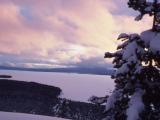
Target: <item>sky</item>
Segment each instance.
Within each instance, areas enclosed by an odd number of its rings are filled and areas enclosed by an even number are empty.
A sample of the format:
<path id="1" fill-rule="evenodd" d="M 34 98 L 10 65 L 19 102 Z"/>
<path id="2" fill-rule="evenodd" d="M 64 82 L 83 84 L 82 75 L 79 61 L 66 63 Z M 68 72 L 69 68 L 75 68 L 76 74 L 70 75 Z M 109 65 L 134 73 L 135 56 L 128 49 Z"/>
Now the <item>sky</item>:
<path id="1" fill-rule="evenodd" d="M 127 0 L 0 0 L 0 66 L 22 67 L 33 68 L 46 68 L 69 67 L 98 67 L 111 66 L 111 60 L 104 60 L 104 53 L 107 51 L 114 52 L 118 43 L 116 39 L 120 33 L 125 33 L 123 32 L 132 33 L 140 33 L 140 32 L 150 28 L 152 23 L 150 19 L 146 16 L 142 21 L 138 22 L 134 21 L 135 16 L 139 14 L 138 13 L 127 7 Z"/>

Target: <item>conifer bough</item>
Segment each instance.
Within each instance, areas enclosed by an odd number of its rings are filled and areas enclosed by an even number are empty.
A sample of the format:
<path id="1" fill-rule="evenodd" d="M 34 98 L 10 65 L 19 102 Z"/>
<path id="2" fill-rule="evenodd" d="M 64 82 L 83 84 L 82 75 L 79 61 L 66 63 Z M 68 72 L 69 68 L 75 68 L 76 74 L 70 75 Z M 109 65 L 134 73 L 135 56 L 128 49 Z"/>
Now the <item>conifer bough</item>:
<path id="1" fill-rule="evenodd" d="M 117 49 L 114 53 L 106 52 L 105 54 L 105 58 L 113 58 L 113 66 L 117 69 L 115 73 L 112 77 L 115 81 L 115 88 L 113 92 L 107 100 L 106 104 L 106 108 L 104 120 L 160 120 L 160 0 L 128 0 L 128 6 L 141 13 L 136 18 L 136 20 L 141 20 L 146 13 L 153 17 L 153 25 L 151 29 L 144 31 L 140 34 L 130 34 L 124 33 L 120 34 L 117 40 L 121 41 L 120 45 L 118 45 Z"/>

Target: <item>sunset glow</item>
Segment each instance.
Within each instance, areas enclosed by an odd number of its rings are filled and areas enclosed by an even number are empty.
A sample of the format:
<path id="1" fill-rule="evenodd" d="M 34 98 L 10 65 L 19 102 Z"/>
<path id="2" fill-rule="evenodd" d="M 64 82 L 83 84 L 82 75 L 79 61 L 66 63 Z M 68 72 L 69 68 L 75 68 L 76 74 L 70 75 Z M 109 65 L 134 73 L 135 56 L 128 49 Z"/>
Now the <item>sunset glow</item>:
<path id="1" fill-rule="evenodd" d="M 133 13 L 132 10 L 128 9 L 126 5 L 127 0 L 0 0 L 0 65 L 11 66 L 25 67 L 50 66 L 56 67 L 57 66 L 70 66 L 82 63 L 82 64 L 89 60 L 94 61 L 94 64 L 102 63 L 106 64 L 103 59 L 103 55 L 105 51 L 112 51 L 116 49 L 116 45 L 117 43 L 116 39 L 118 35 L 123 32 L 139 32 L 149 27 L 151 23 L 149 18 L 141 21 L 142 22 L 134 22 L 134 16 L 138 13 Z"/>

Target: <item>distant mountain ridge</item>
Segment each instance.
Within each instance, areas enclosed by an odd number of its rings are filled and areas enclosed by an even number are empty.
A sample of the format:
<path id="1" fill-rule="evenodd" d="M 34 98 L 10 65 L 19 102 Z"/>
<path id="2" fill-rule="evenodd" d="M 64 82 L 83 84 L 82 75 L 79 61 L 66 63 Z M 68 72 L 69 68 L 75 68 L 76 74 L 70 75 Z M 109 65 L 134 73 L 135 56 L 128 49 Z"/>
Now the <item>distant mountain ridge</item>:
<path id="1" fill-rule="evenodd" d="M 26 68 L 14 67 L 0 66 L 0 69 L 7 70 L 13 70 L 28 71 L 43 72 L 59 72 L 72 73 L 87 74 L 103 75 L 112 75 L 116 72 L 115 71 L 114 69 L 108 69 L 104 67 L 76 67 L 60 68 Z"/>

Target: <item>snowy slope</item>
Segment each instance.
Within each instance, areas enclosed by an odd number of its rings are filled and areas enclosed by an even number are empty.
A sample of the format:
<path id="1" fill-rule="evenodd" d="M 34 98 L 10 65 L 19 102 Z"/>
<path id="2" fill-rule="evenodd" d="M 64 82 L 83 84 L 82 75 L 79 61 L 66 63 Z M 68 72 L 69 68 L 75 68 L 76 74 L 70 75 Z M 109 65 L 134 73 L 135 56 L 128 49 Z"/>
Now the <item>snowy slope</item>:
<path id="1" fill-rule="evenodd" d="M 28 114 L 18 113 L 4 112 L 0 112 L 0 120 L 68 120 L 66 119 L 59 118 L 53 117 L 44 116 L 38 115 L 34 115 Z"/>

